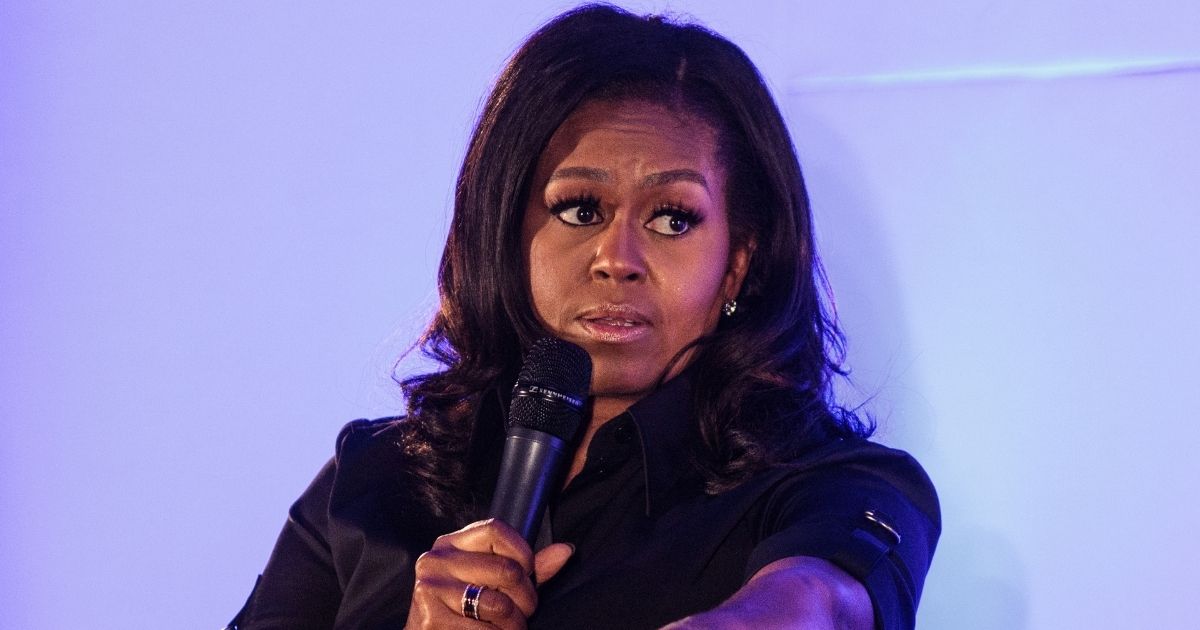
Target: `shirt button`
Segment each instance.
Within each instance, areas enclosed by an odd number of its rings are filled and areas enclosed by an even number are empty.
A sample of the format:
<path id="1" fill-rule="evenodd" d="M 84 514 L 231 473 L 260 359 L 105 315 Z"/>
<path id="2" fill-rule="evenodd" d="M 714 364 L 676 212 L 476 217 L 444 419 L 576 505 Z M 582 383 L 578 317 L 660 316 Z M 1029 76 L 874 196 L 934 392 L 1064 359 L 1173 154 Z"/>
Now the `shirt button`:
<path id="1" fill-rule="evenodd" d="M 627 424 L 622 424 L 615 430 L 614 437 L 617 443 L 622 444 L 627 444 L 631 442 L 633 438 L 633 432 L 631 427 Z"/>

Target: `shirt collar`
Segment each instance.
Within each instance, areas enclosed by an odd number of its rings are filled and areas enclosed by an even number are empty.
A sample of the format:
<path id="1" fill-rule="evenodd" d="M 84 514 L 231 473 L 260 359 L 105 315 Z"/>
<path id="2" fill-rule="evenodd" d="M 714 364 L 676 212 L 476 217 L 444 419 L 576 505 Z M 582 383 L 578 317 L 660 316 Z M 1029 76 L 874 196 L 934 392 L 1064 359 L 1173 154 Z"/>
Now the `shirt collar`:
<path id="1" fill-rule="evenodd" d="M 685 371 L 633 405 L 626 412 L 636 425 L 642 449 L 646 489 L 646 514 L 651 517 L 667 507 L 669 498 L 687 490 L 689 485 L 698 488 L 701 481 L 694 459 L 700 439 L 692 410 L 692 382 L 689 372 Z"/>
<path id="2" fill-rule="evenodd" d="M 653 516 L 667 507 L 669 498 L 692 488 L 700 492 L 702 481 L 693 455 L 699 451 L 700 439 L 692 410 L 692 381 L 689 369 L 684 371 L 607 423 L 614 426 L 629 417 L 636 428 L 640 443 L 646 491 L 646 515 Z M 505 437 L 504 425 L 510 394 L 505 388 L 500 387 L 485 395 L 479 408 L 473 440 L 473 461 L 483 464 L 482 469 L 493 472 L 487 480 L 475 479 L 476 491 L 495 486 L 494 470 L 498 470 Z"/>

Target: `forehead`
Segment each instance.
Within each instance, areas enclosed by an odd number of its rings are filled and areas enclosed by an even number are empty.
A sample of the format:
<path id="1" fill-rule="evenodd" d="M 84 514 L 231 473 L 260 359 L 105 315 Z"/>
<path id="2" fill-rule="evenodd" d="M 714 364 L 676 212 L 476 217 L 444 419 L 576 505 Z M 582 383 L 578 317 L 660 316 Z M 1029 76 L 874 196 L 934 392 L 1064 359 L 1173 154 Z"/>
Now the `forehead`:
<path id="1" fill-rule="evenodd" d="M 587 101 L 572 112 L 553 135 L 542 154 L 539 163 L 539 174 L 548 175 L 545 171 L 563 166 L 584 165 L 618 168 L 625 166 L 637 169 L 664 169 L 685 166 L 702 169 L 715 173 L 721 170 L 717 157 L 717 134 L 711 125 L 696 115 L 655 102 L 641 100 Z"/>

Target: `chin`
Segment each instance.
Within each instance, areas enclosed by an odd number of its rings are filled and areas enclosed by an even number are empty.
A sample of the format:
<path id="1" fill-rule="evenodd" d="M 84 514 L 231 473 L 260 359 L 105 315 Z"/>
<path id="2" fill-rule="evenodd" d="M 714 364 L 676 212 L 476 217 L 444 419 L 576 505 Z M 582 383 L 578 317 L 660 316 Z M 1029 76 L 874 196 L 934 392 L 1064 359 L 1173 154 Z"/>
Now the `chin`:
<path id="1" fill-rule="evenodd" d="M 664 366 L 648 365 L 635 360 L 623 361 L 598 360 L 593 358 L 592 396 L 614 397 L 640 397 L 650 392 L 658 382 Z"/>

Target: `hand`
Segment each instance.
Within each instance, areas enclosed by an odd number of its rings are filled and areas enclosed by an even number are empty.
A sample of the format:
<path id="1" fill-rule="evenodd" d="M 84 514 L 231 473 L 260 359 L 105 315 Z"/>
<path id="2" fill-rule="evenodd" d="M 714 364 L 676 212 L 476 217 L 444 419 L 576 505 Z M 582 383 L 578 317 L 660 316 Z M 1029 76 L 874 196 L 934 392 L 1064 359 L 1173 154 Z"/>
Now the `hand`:
<path id="1" fill-rule="evenodd" d="M 406 628 L 413 630 L 431 628 L 486 628 L 523 629 L 537 606 L 536 584 L 548 580 L 559 571 L 573 553 L 573 546 L 562 543 L 552 544 L 535 555 L 517 532 L 501 521 L 490 519 L 473 523 L 455 532 L 438 537 L 431 550 L 418 557 L 415 567 L 416 580 Z M 462 615 L 463 595 L 469 584 L 484 586 L 477 605 L 478 621 Z"/>

